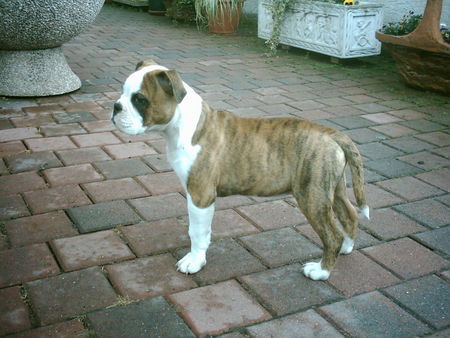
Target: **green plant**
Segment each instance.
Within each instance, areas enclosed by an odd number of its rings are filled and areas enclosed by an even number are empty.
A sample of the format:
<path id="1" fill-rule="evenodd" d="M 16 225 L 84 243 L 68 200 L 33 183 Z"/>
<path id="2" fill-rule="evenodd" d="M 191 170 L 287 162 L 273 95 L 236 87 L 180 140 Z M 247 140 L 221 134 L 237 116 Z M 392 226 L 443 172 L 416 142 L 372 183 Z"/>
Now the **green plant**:
<path id="1" fill-rule="evenodd" d="M 220 14 L 220 8 L 223 4 L 221 3 L 227 3 L 228 7 L 231 12 L 239 11 L 242 5 L 243 0 L 194 0 L 195 6 L 196 15 L 196 19 L 197 23 L 206 23 L 210 20 L 214 20 L 218 18 Z"/>
<path id="2" fill-rule="evenodd" d="M 400 36 L 408 34 L 415 30 L 416 28 L 423 19 L 423 15 L 420 14 L 418 15 L 411 11 L 405 15 L 396 23 L 389 23 L 383 26 L 381 31 L 386 34 Z M 444 25 L 440 29 L 441 34 L 443 38 L 446 43 L 450 43 L 450 34 L 448 29 Z"/>
<path id="3" fill-rule="evenodd" d="M 173 0 L 170 4 L 166 4 L 167 11 L 166 15 L 175 19 L 175 20 L 179 20 L 187 22 L 194 22 L 196 17 L 194 2 L 194 0 Z"/>

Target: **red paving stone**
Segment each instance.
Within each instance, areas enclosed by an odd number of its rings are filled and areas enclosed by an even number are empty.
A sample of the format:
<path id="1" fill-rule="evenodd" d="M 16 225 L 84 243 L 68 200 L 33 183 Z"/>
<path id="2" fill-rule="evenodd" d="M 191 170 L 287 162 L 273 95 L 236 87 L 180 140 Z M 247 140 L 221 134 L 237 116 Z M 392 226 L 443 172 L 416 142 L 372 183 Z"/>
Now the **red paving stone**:
<path id="1" fill-rule="evenodd" d="M 449 266 L 449 263 L 444 259 L 418 243 L 408 238 L 404 238 L 378 245 L 373 247 L 362 249 L 362 252 L 366 254 L 373 259 L 405 279 L 420 276 L 432 272 L 438 271 Z"/>
<path id="2" fill-rule="evenodd" d="M 178 178 L 174 172 L 169 172 L 165 173 L 159 173 L 142 176 L 137 177 L 137 180 L 143 185 L 150 191 L 152 195 L 156 195 L 177 192 L 183 192 L 184 190 Z"/>
<path id="3" fill-rule="evenodd" d="M 121 141 L 110 132 L 104 132 L 102 133 L 95 133 L 87 135 L 82 135 L 72 136 L 72 140 L 80 147 L 93 147 L 106 145 L 113 144 L 121 143 Z"/>
<path id="4" fill-rule="evenodd" d="M 124 179 L 110 180 L 105 181 L 83 184 L 83 187 L 89 194 L 96 203 L 114 200 L 123 199 L 128 199 L 147 196 L 150 194 L 140 185 L 133 178 L 122 178 Z"/>
<path id="5" fill-rule="evenodd" d="M 0 269 L 2 272 L 0 275 L 0 287 L 9 286 L 23 282 L 58 274 L 60 271 L 49 249 L 46 244 L 36 244 L 30 246 L 1 251 L 0 254 Z"/>
<path id="6" fill-rule="evenodd" d="M 67 209 L 72 207 L 90 204 L 91 202 L 83 192 L 78 185 L 65 185 L 44 190 L 40 190 L 24 193 L 26 202 L 34 213 L 42 213 L 62 209 Z"/>
<path id="7" fill-rule="evenodd" d="M 28 217 L 23 217 L 18 219 L 7 221 L 5 223 L 5 228 L 12 246 L 23 246 L 38 243 L 42 243 L 57 238 L 76 235 L 78 233 L 73 226 L 72 223 L 63 211 L 57 211 L 46 214 L 36 215 Z"/>
<path id="8" fill-rule="evenodd" d="M 128 243 L 135 253 L 139 256 L 144 256 L 169 250 L 174 248 L 187 246 L 189 245 L 188 228 L 186 224 L 175 218 L 174 218 L 140 224 L 121 228 Z"/>
<path id="9" fill-rule="evenodd" d="M 44 177 L 45 175 L 47 181 L 53 186 L 65 185 L 74 184 L 78 184 L 88 182 L 103 180 L 103 176 L 98 173 L 94 169 L 91 164 L 82 164 L 80 165 L 70 166 L 61 168 L 57 168 L 47 169 L 43 171 Z"/>
<path id="10" fill-rule="evenodd" d="M 39 132 L 37 128 L 26 127 L 28 128 L 18 128 L 12 129 L 0 130 L 0 142 L 5 142 L 18 140 L 32 138 L 36 138 L 41 137 L 43 136 L 39 134 Z"/>
<path id="11" fill-rule="evenodd" d="M 356 63 L 329 66 L 327 60 L 279 50 L 276 59 L 264 57 L 262 41 L 247 29 L 226 37 L 214 36 L 191 25 L 172 26 L 166 17 L 149 16 L 147 12 L 106 4 L 95 22 L 65 49 L 67 60 L 84 85 L 77 91 L 53 97 L 0 99 L 0 335 L 19 337 L 80 336 L 184 336 L 222 334 L 229 338 L 257 337 L 340 336 L 448 336 L 448 318 L 443 296 L 450 285 L 448 234 L 450 192 L 448 117 L 445 97 L 409 88 L 402 83 L 388 55 L 363 58 Z M 322 244 L 289 194 L 274 197 L 232 196 L 217 199 L 207 266 L 195 275 L 177 273 L 175 264 L 190 248 L 185 194 L 166 157 L 166 144 L 160 133 L 127 135 L 117 130 L 111 121 L 112 106 L 121 94 L 123 82 L 146 53 L 167 67 L 178 70 L 184 80 L 214 108 L 229 109 L 242 117 L 287 116 L 306 118 L 346 132 L 353 139 L 364 156 L 366 171 L 366 196 L 371 209 L 371 221 L 361 221 L 353 254 L 340 256 L 328 282 L 311 281 L 303 275 L 301 263 L 321 257 Z"/>
<path id="12" fill-rule="evenodd" d="M 340 256 L 328 281 L 332 285 L 347 297 L 366 292 L 375 290 L 379 288 L 394 284 L 401 281 L 391 273 L 379 265 L 362 254 L 358 251 L 355 251 L 348 255 L 342 255 Z"/>
<path id="13" fill-rule="evenodd" d="M 66 238 L 56 239 L 51 242 L 52 247 L 59 262 L 65 271 L 71 271 L 97 265 L 134 258 L 135 256 L 115 232 L 110 230 L 89 234 Z"/>
<path id="14" fill-rule="evenodd" d="M 207 286 L 174 294 L 169 296 L 170 301 L 174 303 L 180 309 L 180 313 L 196 334 L 200 335 L 213 334 L 219 334 L 226 331 L 230 328 L 237 326 L 243 326 L 266 320 L 271 318 L 270 314 L 265 310 L 242 289 L 236 281 L 227 281 L 211 286 Z"/>
<path id="15" fill-rule="evenodd" d="M 12 142 L 0 143 L 0 155 L 2 158 L 5 157 L 15 155 L 23 154 L 27 152 L 27 149 L 21 141 L 14 141 Z"/>
<path id="16" fill-rule="evenodd" d="M 137 259 L 130 262 L 125 262 L 107 266 L 106 268 L 112 283 L 119 291 L 122 296 L 134 299 L 138 299 L 170 294 L 179 291 L 194 288 L 198 285 L 187 275 L 176 271 L 175 265 L 176 261 L 169 253 L 161 255 Z"/>
<path id="17" fill-rule="evenodd" d="M 46 186 L 45 182 L 37 173 L 33 172 L 27 173 L 18 173 L 20 174 L 1 176 L 0 179 L 0 196 L 9 195 L 13 195 L 18 193 L 23 192 L 45 188 Z"/>
<path id="18" fill-rule="evenodd" d="M 268 202 L 255 205 L 239 207 L 238 210 L 241 214 L 245 216 L 253 222 L 259 227 L 265 230 L 272 229 L 301 224 L 306 222 L 306 220 L 302 213 L 296 208 L 283 201 L 274 201 L 272 202 Z"/>
<path id="19" fill-rule="evenodd" d="M 249 333 L 255 338 L 276 337 L 281 335 L 284 337 L 345 337 L 328 322 L 313 310 L 307 310 L 309 311 L 302 312 L 252 326 L 248 328 Z"/>
<path id="20" fill-rule="evenodd" d="M 148 155 L 157 154 L 155 150 L 146 144 L 142 142 L 134 142 L 134 143 L 115 145 L 111 145 L 103 147 L 109 155 L 110 154 L 112 158 L 117 159 L 122 159 L 135 157 L 139 157 Z"/>
<path id="21" fill-rule="evenodd" d="M 15 287 L 0 289 L 0 335 L 4 336 L 6 334 L 24 330 L 31 328 L 31 323 L 29 317 L 29 311 L 26 305 L 21 298 L 20 287 Z"/>
<path id="22" fill-rule="evenodd" d="M 59 136 L 57 137 L 53 137 L 38 139 L 29 139 L 24 141 L 28 148 L 34 152 L 47 151 L 54 151 L 58 150 L 73 149 L 78 147 L 71 141 L 69 137 L 65 136 Z"/>
<path id="23" fill-rule="evenodd" d="M 55 324 L 34 329 L 17 334 L 14 335 L 14 337 L 21 338 L 35 338 L 58 337 L 62 337 L 60 338 L 69 337 L 75 337 L 82 336 L 86 334 L 86 330 L 82 323 L 79 319 L 75 319 L 68 321 Z"/>

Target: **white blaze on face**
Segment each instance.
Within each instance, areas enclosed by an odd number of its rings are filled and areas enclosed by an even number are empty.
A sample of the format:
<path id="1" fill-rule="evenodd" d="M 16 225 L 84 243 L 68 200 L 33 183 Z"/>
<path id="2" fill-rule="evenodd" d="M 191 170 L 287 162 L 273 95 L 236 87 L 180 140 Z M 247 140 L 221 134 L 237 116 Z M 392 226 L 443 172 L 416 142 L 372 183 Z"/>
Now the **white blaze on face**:
<path id="1" fill-rule="evenodd" d="M 144 133 L 148 128 L 143 125 L 144 121 L 140 113 L 136 110 L 131 101 L 132 94 L 139 92 L 143 83 L 143 79 L 146 73 L 156 70 L 168 70 L 165 67 L 157 65 L 151 65 L 143 68 L 131 74 L 126 80 L 123 87 L 123 92 L 117 103 L 121 104 L 122 110 L 113 117 L 113 121 L 117 128 L 124 133 L 134 135 Z"/>

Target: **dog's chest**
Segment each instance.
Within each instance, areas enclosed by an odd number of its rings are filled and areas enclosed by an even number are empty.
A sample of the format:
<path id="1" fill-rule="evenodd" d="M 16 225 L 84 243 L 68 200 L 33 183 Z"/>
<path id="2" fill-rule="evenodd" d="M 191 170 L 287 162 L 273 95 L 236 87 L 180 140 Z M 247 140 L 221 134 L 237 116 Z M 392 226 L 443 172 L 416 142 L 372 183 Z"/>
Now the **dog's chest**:
<path id="1" fill-rule="evenodd" d="M 201 149 L 201 145 L 182 144 L 168 141 L 167 146 L 167 157 L 170 164 L 176 173 L 180 180 L 185 190 L 187 186 L 187 181 L 190 170 L 196 159 Z"/>

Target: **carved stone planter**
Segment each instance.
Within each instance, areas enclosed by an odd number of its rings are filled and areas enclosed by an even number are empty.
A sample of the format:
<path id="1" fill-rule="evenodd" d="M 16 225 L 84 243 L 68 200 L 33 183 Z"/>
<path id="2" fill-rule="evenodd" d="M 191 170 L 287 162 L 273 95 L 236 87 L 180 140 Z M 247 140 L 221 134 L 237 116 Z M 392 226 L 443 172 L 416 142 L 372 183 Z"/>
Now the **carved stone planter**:
<path id="1" fill-rule="evenodd" d="M 76 90 L 81 87 L 81 81 L 70 68 L 62 52 L 61 45 L 77 35 L 93 22 L 102 7 L 104 0 L 41 0 L 37 1 L 29 0 L 9 0 L 0 2 L 0 95 L 9 96 L 45 96 L 62 94 Z"/>
<path id="2" fill-rule="evenodd" d="M 299 1 L 292 6 L 286 14 L 281 30 L 280 43 L 340 58 L 353 58 L 380 54 L 381 45 L 375 37 L 375 32 L 382 27 L 382 6 L 377 4 L 368 4 L 349 6 L 313 1 Z M 270 8 L 272 0 L 260 0 L 258 7 L 258 37 L 266 39 L 270 38 L 273 26 Z"/>

